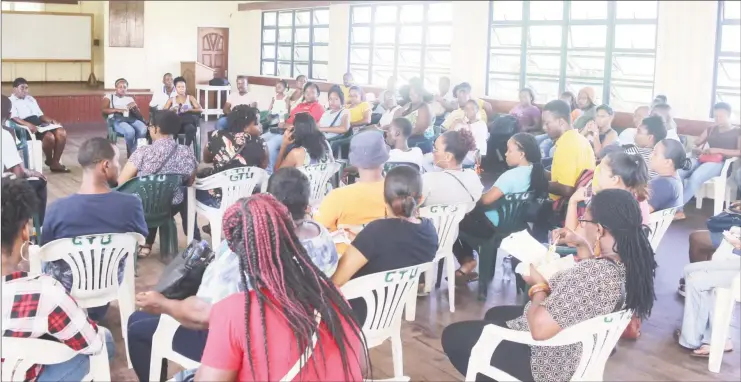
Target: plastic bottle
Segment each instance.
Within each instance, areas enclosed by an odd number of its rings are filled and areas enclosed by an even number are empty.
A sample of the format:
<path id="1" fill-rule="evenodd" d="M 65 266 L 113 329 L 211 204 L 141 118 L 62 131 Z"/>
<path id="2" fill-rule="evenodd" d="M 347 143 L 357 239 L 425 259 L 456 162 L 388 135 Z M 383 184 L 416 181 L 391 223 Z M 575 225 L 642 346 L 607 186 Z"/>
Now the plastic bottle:
<path id="1" fill-rule="evenodd" d="M 511 279 L 511 273 L 513 272 L 511 263 L 512 255 L 508 255 L 502 259 L 502 267 L 503 277 L 504 281 L 509 282 Z"/>

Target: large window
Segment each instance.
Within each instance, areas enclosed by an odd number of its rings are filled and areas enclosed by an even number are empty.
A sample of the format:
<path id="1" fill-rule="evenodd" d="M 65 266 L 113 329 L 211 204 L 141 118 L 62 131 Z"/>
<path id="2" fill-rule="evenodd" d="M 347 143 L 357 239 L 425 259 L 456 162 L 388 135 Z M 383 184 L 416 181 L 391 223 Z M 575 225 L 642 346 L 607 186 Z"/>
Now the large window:
<path id="1" fill-rule="evenodd" d="M 329 34 L 329 8 L 314 8 L 294 10 L 263 12 L 262 17 L 261 64 L 261 75 L 265 75 L 294 78 L 302 74 L 312 79 L 327 80 L 327 73 Z"/>
<path id="2" fill-rule="evenodd" d="M 534 91 L 537 102 L 544 103 L 557 98 L 561 92 L 568 90 L 576 94 L 581 87 L 590 86 L 594 88 L 600 102 L 609 103 L 618 110 L 631 111 L 637 106 L 649 103 L 653 96 L 658 8 L 657 1 L 491 1 L 487 94 L 497 99 L 516 100 L 519 88 L 528 87 Z"/>
<path id="3" fill-rule="evenodd" d="M 349 69 L 357 83 L 377 85 L 385 87 L 389 77 L 395 76 L 400 83 L 406 83 L 411 77 L 419 77 L 423 79 L 427 88 L 436 90 L 439 77 L 449 75 L 451 62 L 452 16 L 452 2 L 416 2 L 412 3 L 382 3 L 371 5 L 351 6 L 351 20 L 349 44 Z"/>
<path id="4" fill-rule="evenodd" d="M 715 83 L 713 97 L 713 102 L 728 102 L 733 109 L 734 118 L 737 122 L 741 113 L 741 2 L 735 1 L 719 1 L 718 28 L 716 51 Z"/>

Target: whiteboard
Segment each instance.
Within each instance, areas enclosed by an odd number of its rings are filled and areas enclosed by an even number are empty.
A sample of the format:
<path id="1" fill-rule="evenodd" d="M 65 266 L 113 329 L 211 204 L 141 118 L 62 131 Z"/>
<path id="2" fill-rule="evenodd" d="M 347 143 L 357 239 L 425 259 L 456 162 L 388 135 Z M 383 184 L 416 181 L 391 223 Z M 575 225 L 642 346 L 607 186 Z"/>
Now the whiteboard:
<path id="1" fill-rule="evenodd" d="M 51 60 L 88 61 L 92 60 L 92 26 L 93 18 L 91 14 L 68 14 L 9 12 L 2 12 L 2 60 Z"/>

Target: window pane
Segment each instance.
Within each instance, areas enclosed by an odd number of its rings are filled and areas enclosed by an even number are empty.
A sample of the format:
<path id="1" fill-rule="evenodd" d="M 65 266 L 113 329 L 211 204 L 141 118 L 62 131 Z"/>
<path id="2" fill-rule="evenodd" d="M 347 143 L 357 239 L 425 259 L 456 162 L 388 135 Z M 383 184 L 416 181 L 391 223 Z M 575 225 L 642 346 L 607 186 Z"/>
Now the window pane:
<path id="1" fill-rule="evenodd" d="M 496 52 L 491 52 L 490 62 L 490 66 L 489 70 L 499 72 L 515 73 L 519 74 L 521 70 L 521 56 L 518 54 L 503 54 Z"/>
<path id="2" fill-rule="evenodd" d="M 546 103 L 559 97 L 559 80 L 539 79 L 528 79 L 526 82 L 526 86 L 533 90 L 536 103 Z M 516 91 L 512 94 L 516 97 L 518 96 Z"/>
<path id="3" fill-rule="evenodd" d="M 448 2 L 440 2 L 438 3 L 433 3 L 429 4 L 428 11 L 428 22 L 448 22 L 452 21 L 452 3 Z"/>
<path id="4" fill-rule="evenodd" d="M 386 86 L 388 80 L 393 74 L 393 70 L 377 69 L 379 70 L 373 70 L 372 77 L 372 84 L 380 86 Z"/>
<path id="5" fill-rule="evenodd" d="M 451 55 L 450 50 L 427 50 L 425 54 L 425 58 L 424 60 L 426 68 L 444 68 L 446 69 L 450 68 L 451 62 Z"/>
<path id="6" fill-rule="evenodd" d="M 614 55 L 612 62 L 612 76 L 614 80 L 627 80 L 648 81 L 653 82 L 655 70 L 655 58 L 652 56 L 634 56 Z"/>
<path id="7" fill-rule="evenodd" d="M 561 26 L 532 26 L 529 28 L 528 41 L 530 47 L 545 47 L 560 48 L 562 39 Z"/>
<path id="8" fill-rule="evenodd" d="M 422 53 L 420 49 L 404 49 L 399 51 L 399 61 L 398 66 L 402 67 L 409 67 L 416 68 L 421 67 L 421 57 Z"/>
<path id="9" fill-rule="evenodd" d="M 530 20 L 563 20 L 563 1 L 530 1 Z"/>
<path id="10" fill-rule="evenodd" d="M 328 47 L 326 46 L 314 46 L 313 49 L 313 60 L 316 61 L 328 61 Z"/>
<path id="11" fill-rule="evenodd" d="M 262 50 L 262 59 L 275 59 L 275 45 L 263 45 Z"/>
<path id="12" fill-rule="evenodd" d="M 291 60 L 291 50 L 292 50 L 290 46 L 279 46 L 278 49 L 278 60 L 289 61 Z"/>
<path id="13" fill-rule="evenodd" d="M 373 51 L 373 65 L 390 66 L 394 65 L 394 48 L 378 48 Z"/>
<path id="14" fill-rule="evenodd" d="M 522 20 L 523 5 L 521 1 L 494 1 L 492 6 L 493 20 L 498 21 L 505 21 Z"/>
<path id="15" fill-rule="evenodd" d="M 360 43 L 369 44 L 371 39 L 370 38 L 370 27 L 351 27 L 351 43 Z"/>
<path id="16" fill-rule="evenodd" d="M 429 26 L 428 29 L 427 44 L 438 45 L 450 45 L 452 40 L 452 26 Z"/>
<path id="17" fill-rule="evenodd" d="M 720 60 L 718 64 L 717 75 L 717 86 L 727 88 L 741 89 L 741 61 L 735 60 Z"/>
<path id="18" fill-rule="evenodd" d="M 600 78 L 604 77 L 605 56 L 605 52 L 568 52 L 567 59 L 566 73 L 567 77 L 591 77 Z"/>
<path id="19" fill-rule="evenodd" d="M 650 49 L 652 50 L 656 48 L 656 25 L 616 25 L 615 30 L 615 49 Z"/>
<path id="20" fill-rule="evenodd" d="M 360 84 L 369 84 L 368 73 L 369 72 L 365 69 L 354 68 L 350 68 L 350 71 L 355 81 Z"/>
<path id="21" fill-rule="evenodd" d="M 501 27 L 497 26 L 492 30 L 491 41 L 491 46 L 496 48 L 497 47 L 512 47 L 521 48 L 522 44 L 522 38 L 523 28 L 518 26 L 516 27 Z"/>
<path id="22" fill-rule="evenodd" d="M 579 90 L 585 87 L 592 87 L 595 91 L 596 98 L 595 103 L 598 105 L 602 103 L 603 87 L 602 83 L 590 82 L 574 80 L 572 81 L 567 78 L 566 85 L 566 90 L 571 91 L 573 94 L 578 95 Z M 650 96 L 643 101 L 644 105 L 652 99 Z"/>
<path id="23" fill-rule="evenodd" d="M 741 25 L 722 25 L 721 44 L 721 52 L 734 52 L 738 53 L 741 52 Z"/>
<path id="24" fill-rule="evenodd" d="M 419 26 L 402 26 L 400 32 L 400 44 L 421 44 L 423 35 L 423 27 Z"/>
<path id="25" fill-rule="evenodd" d="M 557 53 L 531 53 L 530 50 L 527 54 L 526 72 L 530 74 L 551 75 L 556 76 L 560 76 L 561 56 Z"/>
<path id="26" fill-rule="evenodd" d="M 396 41 L 396 27 L 392 26 L 386 26 L 382 27 L 375 27 L 374 44 L 394 44 Z"/>
<path id="27" fill-rule="evenodd" d="M 572 1 L 570 11 L 571 19 L 576 20 L 607 20 L 608 1 Z"/>
<path id="28" fill-rule="evenodd" d="M 267 29 L 262 31 L 262 39 L 263 43 L 275 43 L 276 41 L 276 31 L 273 29 Z"/>
<path id="29" fill-rule="evenodd" d="M 309 65 L 307 64 L 294 64 L 293 69 L 294 67 L 294 71 L 292 77 L 296 77 L 303 74 L 304 75 L 308 77 L 309 73 Z"/>
<path id="30" fill-rule="evenodd" d="M 291 66 L 290 62 L 278 62 L 278 71 L 276 75 L 280 77 L 294 77 L 291 73 Z"/>
<path id="31" fill-rule="evenodd" d="M 657 19 L 658 15 L 658 6 L 657 1 L 626 1 L 622 0 L 620 1 L 616 1 L 616 19 Z"/>
<path id="32" fill-rule="evenodd" d="M 278 15 L 278 22 L 279 26 L 284 27 L 289 27 L 293 25 L 293 12 L 279 12 Z"/>
<path id="33" fill-rule="evenodd" d="M 404 71 L 400 70 L 399 73 L 398 77 L 398 81 L 403 84 L 405 84 L 409 83 L 409 80 L 415 77 L 421 77 L 421 73 L 418 71 L 414 71 L 406 70 Z"/>
<path id="34" fill-rule="evenodd" d="M 327 64 L 320 64 L 314 63 L 312 66 L 312 78 L 316 79 L 325 80 L 327 79 L 327 74 L 328 70 L 327 68 Z"/>
<path id="35" fill-rule="evenodd" d="M 723 1 L 723 16 L 724 20 L 741 20 L 741 2 L 735 0 L 728 1 Z"/>
<path id="36" fill-rule="evenodd" d="M 18 2 L 14 2 L 14 11 L 35 12 L 43 12 L 44 10 L 44 4 L 42 3 L 34 3 Z"/>
<path id="37" fill-rule="evenodd" d="M 308 11 L 296 11 L 295 14 L 295 25 L 298 26 L 309 26 L 311 21 L 311 11 L 307 10 Z"/>
<path id="38" fill-rule="evenodd" d="M 308 47 L 296 47 L 294 50 L 294 56 L 293 60 L 296 61 L 301 61 L 308 62 L 309 60 L 309 54 L 310 48 Z"/>
<path id="39" fill-rule="evenodd" d="M 351 47 L 350 52 L 350 63 L 357 64 L 365 64 L 369 63 L 370 59 L 370 48 L 363 48 Z"/>
<path id="40" fill-rule="evenodd" d="M 317 43 L 329 43 L 329 28 L 327 27 L 315 27 L 313 31 L 314 33 L 314 42 Z"/>
<path id="41" fill-rule="evenodd" d="M 489 80 L 488 95 L 498 100 L 511 100 L 513 101 L 518 100 L 519 88 L 519 76 L 512 76 L 514 77 L 491 78 Z"/>
<path id="42" fill-rule="evenodd" d="M 263 20 L 264 26 L 276 26 L 277 20 L 277 13 L 275 12 L 264 12 L 263 15 Z M 5 2 L 3 2 L 4 6 Z"/>
<path id="43" fill-rule="evenodd" d="M 264 75 L 273 76 L 275 75 L 275 71 L 274 62 L 263 62 L 261 68 L 261 74 Z"/>
<path id="44" fill-rule="evenodd" d="M 294 43 L 305 44 L 309 44 L 310 42 L 310 28 L 296 28 L 295 31 L 295 38 Z"/>
<path id="45" fill-rule="evenodd" d="M 375 8 L 375 23 L 396 23 L 397 19 L 398 6 L 394 5 L 380 5 Z"/>
<path id="46" fill-rule="evenodd" d="M 588 48 L 605 49 L 606 47 L 607 31 L 607 25 L 573 25 L 569 27 L 568 44 L 568 48 Z"/>
<path id="47" fill-rule="evenodd" d="M 291 43 L 292 41 L 292 29 L 290 28 L 282 28 L 278 30 L 278 41 L 281 43 Z"/>
<path id="48" fill-rule="evenodd" d="M 329 9 L 317 9 L 313 11 L 314 22 L 313 20 L 314 25 L 328 25 L 329 23 Z"/>
<path id="49" fill-rule="evenodd" d="M 646 100 L 651 100 L 653 97 L 653 91 L 652 86 L 645 86 L 641 87 L 633 85 L 622 85 L 618 83 L 613 83 L 610 89 L 610 103 L 614 110 L 618 111 L 629 112 L 633 111 L 638 107 L 648 104 Z"/>
<path id="50" fill-rule="evenodd" d="M 371 23 L 371 6 L 353 6 L 351 11 L 352 15 L 352 23 Z"/>
<path id="51" fill-rule="evenodd" d="M 424 13 L 424 6 L 421 4 L 410 4 L 401 6 L 400 14 L 400 18 L 402 23 L 421 23 L 423 19 Z"/>

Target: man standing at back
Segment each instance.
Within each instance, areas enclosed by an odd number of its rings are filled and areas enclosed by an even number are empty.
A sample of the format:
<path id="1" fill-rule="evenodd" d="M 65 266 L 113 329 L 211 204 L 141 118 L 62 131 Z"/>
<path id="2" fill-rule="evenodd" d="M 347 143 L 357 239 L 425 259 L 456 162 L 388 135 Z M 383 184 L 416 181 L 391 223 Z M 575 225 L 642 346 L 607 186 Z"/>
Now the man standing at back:
<path id="1" fill-rule="evenodd" d="M 133 195 L 112 191 L 111 187 L 115 186 L 119 173 L 119 150 L 106 139 L 98 137 L 89 139 L 80 146 L 78 153 L 78 161 L 83 170 L 81 186 L 77 193 L 57 200 L 50 205 L 43 227 L 41 237 L 42 245 L 58 239 L 95 234 L 135 232 L 147 236 L 148 230 L 145 221 L 141 200 Z M 61 282 L 67 291 L 72 288 L 72 272 L 68 265 L 59 260 L 47 264 L 45 271 Z M 107 307 L 89 309 L 89 317 L 97 322 L 105 316 Z M 119 283 L 123 279 L 125 257 L 119 265 L 118 275 Z"/>
<path id="2" fill-rule="evenodd" d="M 549 190 L 551 198 L 555 200 L 564 197 L 569 198 L 575 190 L 575 184 L 584 170 L 593 170 L 595 166 L 595 157 L 593 149 L 589 141 L 577 131 L 572 128 L 570 115 L 571 111 L 570 107 L 565 101 L 555 100 L 548 103 L 543 107 L 542 120 L 546 132 L 555 144 L 555 149 L 550 174 Z"/>

